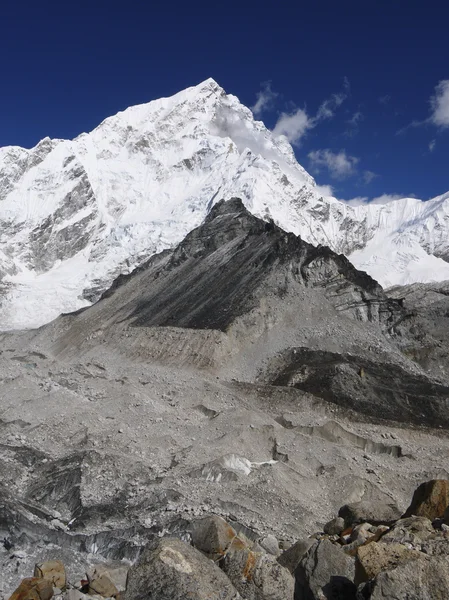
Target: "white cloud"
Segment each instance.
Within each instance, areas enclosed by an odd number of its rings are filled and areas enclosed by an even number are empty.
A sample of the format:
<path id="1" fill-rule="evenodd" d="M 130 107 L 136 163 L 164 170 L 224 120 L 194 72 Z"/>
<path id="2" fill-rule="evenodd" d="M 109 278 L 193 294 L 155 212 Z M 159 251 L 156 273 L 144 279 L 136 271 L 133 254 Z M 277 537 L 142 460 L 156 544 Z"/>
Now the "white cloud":
<path id="1" fill-rule="evenodd" d="M 271 89 L 271 82 L 269 81 L 262 84 L 262 89 L 256 94 L 257 100 L 255 104 L 250 108 L 255 116 L 259 116 L 265 111 L 270 109 L 273 105 L 274 101 L 278 96 L 279 94 L 275 92 Z"/>
<path id="2" fill-rule="evenodd" d="M 429 151 L 432 152 L 435 148 L 436 144 L 436 140 L 434 138 L 429 144 Z"/>
<path id="3" fill-rule="evenodd" d="M 296 145 L 300 143 L 301 138 L 307 133 L 307 131 L 315 126 L 315 121 L 307 115 L 306 111 L 302 109 L 298 109 L 294 112 L 289 114 L 287 113 L 281 113 L 277 122 L 273 130 L 273 133 L 276 137 L 282 135 L 286 137 L 289 142 Z"/>
<path id="4" fill-rule="evenodd" d="M 368 203 L 370 198 L 366 197 L 355 197 L 355 198 L 344 200 L 345 203 L 355 207 L 363 205 Z"/>
<path id="5" fill-rule="evenodd" d="M 365 170 L 363 173 L 363 176 L 362 176 L 364 183 L 368 184 L 374 179 L 379 176 L 377 174 L 369 170 Z"/>
<path id="6" fill-rule="evenodd" d="M 413 120 L 413 122 L 397 131 L 396 135 L 403 134 L 411 128 L 419 127 L 431 124 L 441 129 L 449 128 L 449 80 L 442 80 L 436 85 L 434 95 L 430 98 L 429 102 L 431 106 L 431 113 L 429 117 L 422 121 Z M 435 148 L 434 140 L 429 145 L 429 150 L 431 151 Z"/>
<path id="7" fill-rule="evenodd" d="M 273 130 L 274 136 L 284 135 L 290 143 L 297 145 L 300 143 L 302 137 L 311 129 L 315 127 L 322 121 L 333 117 L 337 108 L 341 105 L 348 96 L 350 92 L 350 87 L 348 79 L 344 77 L 343 92 L 333 94 L 321 104 L 315 116 L 309 116 L 305 109 L 297 109 L 290 113 L 282 112 Z"/>
<path id="8" fill-rule="evenodd" d="M 429 121 L 438 127 L 445 128 L 449 127 L 449 80 L 441 80 L 435 88 L 435 94 L 431 97 L 430 102 L 432 109 L 432 113 Z"/>
<path id="9" fill-rule="evenodd" d="M 387 204 L 393 201 L 408 197 L 413 197 L 413 196 L 401 194 L 382 194 L 382 195 L 374 198 L 368 203 L 373 204 Z"/>
<path id="10" fill-rule="evenodd" d="M 359 159 L 353 156 L 347 155 L 345 150 L 335 153 L 328 149 L 313 151 L 308 154 L 313 169 L 318 173 L 321 167 L 325 167 L 329 172 L 330 176 L 336 179 L 343 179 L 352 176 L 356 171 L 356 166 L 359 161 Z"/>
<path id="11" fill-rule="evenodd" d="M 316 185 L 315 189 L 316 189 L 317 192 L 323 196 L 327 197 L 330 196 L 334 196 L 334 188 L 330 185 Z"/>
<path id="12" fill-rule="evenodd" d="M 368 197 L 356 197 L 348 200 L 344 200 L 344 202 L 352 206 L 360 206 L 366 204 L 375 204 L 384 205 L 397 200 L 404 198 L 409 198 L 414 197 L 414 195 L 394 194 L 382 194 L 382 195 L 371 199 Z"/>
<path id="13" fill-rule="evenodd" d="M 384 105 L 388 104 L 391 99 L 391 96 L 389 95 L 385 95 L 378 98 L 379 102 L 380 103 Z"/>
<path id="14" fill-rule="evenodd" d="M 347 121 L 349 125 L 356 126 L 364 119 L 364 116 L 362 112 L 360 111 L 358 111 L 353 114 L 352 118 Z"/>

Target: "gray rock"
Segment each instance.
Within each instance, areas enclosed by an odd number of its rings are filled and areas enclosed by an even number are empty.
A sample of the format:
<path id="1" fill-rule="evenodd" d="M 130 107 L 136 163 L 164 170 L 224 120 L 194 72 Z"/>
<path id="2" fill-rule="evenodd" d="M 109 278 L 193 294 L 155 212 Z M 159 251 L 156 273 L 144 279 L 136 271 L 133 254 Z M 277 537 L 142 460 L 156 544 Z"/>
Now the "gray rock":
<path id="1" fill-rule="evenodd" d="M 426 540 L 435 535 L 435 531 L 430 520 L 424 517 L 408 517 L 397 521 L 391 529 L 383 537 L 383 541 L 395 542 L 403 544 L 405 543 L 418 544 Z"/>
<path id="2" fill-rule="evenodd" d="M 263 553 L 256 553 L 238 543 L 230 548 L 221 564 L 224 571 L 245 600 L 293 600 L 295 583 L 293 578 L 289 571 L 280 565 L 274 556 Z"/>
<path id="3" fill-rule="evenodd" d="M 296 579 L 295 600 L 321 600 L 325 599 L 340 600 L 350 600 L 356 598 L 356 587 L 354 583 L 354 560 L 346 555 L 341 548 L 333 544 L 328 540 L 321 540 L 314 544 L 301 560 L 295 572 Z"/>
<path id="4" fill-rule="evenodd" d="M 309 538 L 307 539 L 298 541 L 289 548 L 282 553 L 278 558 L 278 562 L 284 567 L 288 569 L 292 573 L 294 573 L 300 561 L 305 554 L 309 549 L 316 541 L 313 539 Z"/>
<path id="5" fill-rule="evenodd" d="M 260 541 L 260 545 L 265 551 L 274 556 L 278 557 L 280 553 L 279 543 L 275 536 L 271 534 L 269 534 Z"/>
<path id="6" fill-rule="evenodd" d="M 184 600 L 188 598 L 192 600 L 238 600 L 240 596 L 225 574 L 211 561 L 206 558 L 202 553 L 178 539 L 167 538 L 158 540 L 149 545 L 137 562 L 129 571 L 126 591 L 124 595 L 124 600 Z"/>
<path id="7" fill-rule="evenodd" d="M 400 565 L 395 569 L 379 573 L 374 580 L 360 586 L 357 593 L 357 600 L 384 600 L 388 599 L 401 600 L 447 600 L 449 596 L 449 558 L 429 558 L 425 557 Z"/>
<path id="8" fill-rule="evenodd" d="M 341 517 L 336 517 L 325 524 L 323 529 L 326 534 L 331 535 L 339 535 L 345 528 L 345 520 Z"/>
<path id="9" fill-rule="evenodd" d="M 388 524 L 400 519 L 401 513 L 395 504 L 388 504 L 366 501 L 361 501 L 355 503 L 342 506 L 339 511 L 339 516 L 343 518 L 346 526 L 347 527 L 361 523 L 366 522 L 373 524 Z"/>

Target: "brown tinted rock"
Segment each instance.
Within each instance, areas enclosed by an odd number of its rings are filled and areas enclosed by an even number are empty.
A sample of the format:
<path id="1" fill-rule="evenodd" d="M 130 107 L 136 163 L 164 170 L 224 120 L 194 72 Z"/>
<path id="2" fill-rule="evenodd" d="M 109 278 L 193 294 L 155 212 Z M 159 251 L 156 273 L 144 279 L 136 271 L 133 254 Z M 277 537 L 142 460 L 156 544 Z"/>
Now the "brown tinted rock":
<path id="1" fill-rule="evenodd" d="M 43 578 L 52 583 L 52 586 L 65 591 L 66 585 L 66 574 L 64 564 L 58 560 L 52 560 L 36 564 L 34 570 L 34 577 Z"/>
<path id="2" fill-rule="evenodd" d="M 196 549 L 178 539 L 164 538 L 155 541 L 147 547 L 135 565 L 130 568 L 124 600 L 187 600 L 238 600 L 240 596 L 225 574 L 215 564 Z"/>
<path id="3" fill-rule="evenodd" d="M 367 501 L 361 501 L 351 504 L 345 505 L 339 509 L 339 516 L 343 518 L 345 522 L 345 527 L 348 527 L 365 522 L 368 522 L 374 525 L 379 524 L 389 524 L 395 521 L 401 517 L 401 513 L 395 504 L 389 504 Z"/>
<path id="4" fill-rule="evenodd" d="M 309 549 L 300 562 L 295 572 L 296 581 L 295 600 L 320 600 L 324 598 L 331 598 L 335 600 L 350 600 L 355 599 L 356 587 L 353 582 L 354 576 L 354 560 L 346 555 L 340 547 L 325 539 L 317 542 Z"/>
<path id="5" fill-rule="evenodd" d="M 389 599 L 400 600 L 447 600 L 449 596 L 449 560 L 445 558 L 424 557 L 402 564 L 392 570 L 380 572 L 374 580 L 367 583 L 359 588 L 357 598 L 361 600 L 385 600 Z"/>
<path id="6" fill-rule="evenodd" d="M 53 587 L 50 581 L 42 578 L 33 577 L 23 579 L 20 585 L 14 592 L 10 598 L 10 600 L 50 600 L 53 595 Z"/>
<path id="7" fill-rule="evenodd" d="M 420 485 L 416 490 L 413 496 L 411 504 L 405 513 L 403 517 L 409 517 L 413 515 L 425 517 L 431 520 L 444 517 L 445 512 L 449 505 L 449 480 L 431 480 Z"/>
<path id="8" fill-rule="evenodd" d="M 278 557 L 278 562 L 284 567 L 288 569 L 290 573 L 294 573 L 300 561 L 304 555 L 315 542 L 315 540 L 310 538 L 305 540 L 301 540 L 297 542 L 291 546 Z"/>
<path id="9" fill-rule="evenodd" d="M 121 564 L 98 564 L 87 572 L 87 576 L 89 583 L 89 593 L 95 594 L 96 593 L 106 597 L 117 597 L 119 592 L 126 590 L 126 580 L 129 567 Z"/>
<path id="10" fill-rule="evenodd" d="M 236 531 L 223 519 L 219 516 L 213 515 L 197 521 L 193 525 L 191 532 L 193 546 L 202 552 L 212 559 L 216 560 L 222 557 L 237 535 Z"/>
<path id="11" fill-rule="evenodd" d="M 390 569 L 408 561 L 417 559 L 423 556 L 421 552 L 410 549 L 403 545 L 395 543 L 381 543 L 374 542 L 358 547 L 356 555 L 356 560 L 355 583 L 359 584 L 373 578 L 382 571 Z"/>
<path id="12" fill-rule="evenodd" d="M 245 600 L 294 600 L 294 580 L 290 572 L 279 564 L 275 557 L 268 554 L 255 552 L 246 547 L 242 547 L 233 543 L 220 564 L 221 567 Z"/>

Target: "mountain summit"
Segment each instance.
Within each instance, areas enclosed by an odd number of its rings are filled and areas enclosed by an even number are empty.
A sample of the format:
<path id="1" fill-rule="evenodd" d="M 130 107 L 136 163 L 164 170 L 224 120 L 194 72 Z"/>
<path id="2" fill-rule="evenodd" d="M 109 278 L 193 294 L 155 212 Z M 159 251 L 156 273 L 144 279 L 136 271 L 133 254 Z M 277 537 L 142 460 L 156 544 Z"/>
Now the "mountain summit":
<path id="1" fill-rule="evenodd" d="M 63 312 L 75 310 L 96 301 L 120 273 L 130 272 L 155 253 L 178 244 L 186 234 L 200 224 L 217 201 L 238 196 L 254 215 L 272 221 L 314 245 L 326 245 L 336 252 L 345 254 L 358 268 L 366 271 L 384 285 L 449 279 L 449 194 L 424 203 L 415 199 L 402 199 L 388 204 L 353 207 L 332 197 L 324 197 L 312 177 L 298 164 L 287 138 L 274 136 L 235 96 L 229 95 L 211 78 L 168 98 L 129 108 L 103 121 L 97 128 L 72 140 L 42 140 L 33 150 L 9 146 L 0 149 L 0 330 L 39 326 Z"/>

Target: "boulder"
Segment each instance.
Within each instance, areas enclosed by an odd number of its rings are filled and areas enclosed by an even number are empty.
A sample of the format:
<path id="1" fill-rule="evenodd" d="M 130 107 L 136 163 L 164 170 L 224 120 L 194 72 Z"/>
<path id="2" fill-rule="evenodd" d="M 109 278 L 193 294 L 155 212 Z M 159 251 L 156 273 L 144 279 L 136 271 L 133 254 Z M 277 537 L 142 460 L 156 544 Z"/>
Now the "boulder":
<path id="1" fill-rule="evenodd" d="M 395 504 L 390 504 L 367 501 L 360 501 L 355 503 L 345 505 L 341 507 L 338 514 L 344 519 L 345 527 L 348 527 L 365 522 L 368 522 L 374 525 L 385 524 L 391 524 L 401 517 L 401 513 Z"/>
<path id="2" fill-rule="evenodd" d="M 408 562 L 400 565 L 394 569 L 380 572 L 375 579 L 359 587 L 357 596 L 357 600 L 384 600 L 388 599 L 401 600 L 447 600 L 449 596 L 449 560 L 445 558 L 421 557 L 420 559 Z"/>
<path id="3" fill-rule="evenodd" d="M 373 542 L 357 548 L 355 570 L 355 581 L 356 585 L 374 578 L 382 571 L 390 569 L 408 561 L 420 558 L 423 554 L 416 550 L 410 549 L 401 544 L 393 543 L 381 543 Z"/>
<path id="4" fill-rule="evenodd" d="M 124 596 L 124 600 L 186 600 L 239 600 L 240 596 L 225 574 L 210 560 L 197 550 L 179 539 L 169 538 L 163 538 L 154 541 L 147 546 L 135 565 L 131 567 L 128 573 L 127 586 Z"/>
<path id="5" fill-rule="evenodd" d="M 41 578 L 51 582 L 52 586 L 61 590 L 65 590 L 67 582 L 66 579 L 66 574 L 64 564 L 59 560 L 52 560 L 36 564 L 34 570 L 34 577 Z"/>
<path id="6" fill-rule="evenodd" d="M 394 525 L 383 537 L 383 541 L 395 542 L 403 544 L 408 543 L 415 544 L 419 544 L 435 535 L 435 531 L 430 520 L 425 517 L 408 517 L 397 521 Z"/>
<path id="7" fill-rule="evenodd" d="M 449 480 L 431 480 L 420 485 L 415 491 L 410 505 L 403 517 L 409 517 L 413 515 L 425 517 L 431 520 L 444 517 L 445 512 L 449 505 Z"/>
<path id="8" fill-rule="evenodd" d="M 222 518 L 216 515 L 212 515 L 199 520 L 194 523 L 191 530 L 192 542 L 195 548 L 205 554 L 213 560 L 217 560 L 222 557 L 237 535 L 236 531 Z"/>
<path id="9" fill-rule="evenodd" d="M 276 557 L 280 555 L 280 550 L 278 541 L 274 535 L 269 534 L 260 541 L 260 546 L 267 552 L 272 555 Z"/>
<path id="10" fill-rule="evenodd" d="M 233 543 L 220 563 L 221 567 L 245 600 L 294 600 L 294 579 L 288 570 L 280 565 L 274 556 L 268 554 L 255 552 L 240 544 Z"/>
<path id="11" fill-rule="evenodd" d="M 356 587 L 354 583 L 354 560 L 346 555 L 340 547 L 325 539 L 317 542 L 311 546 L 300 562 L 295 572 L 296 581 L 295 600 L 320 600 L 328 598 L 334 600 L 350 600 L 356 598 Z"/>
<path id="12" fill-rule="evenodd" d="M 105 564 L 98 564 L 91 568 L 86 574 L 89 582 L 89 587 L 92 593 L 97 593 L 105 597 L 117 596 L 119 592 L 125 591 L 127 576 L 130 567 L 122 564 Z M 116 592 L 105 595 L 106 592 L 113 591 L 115 588 Z"/>
<path id="13" fill-rule="evenodd" d="M 305 554 L 309 549 L 316 541 L 310 538 L 308 539 L 298 541 L 289 548 L 282 553 L 278 558 L 278 562 L 284 567 L 288 569 L 290 573 L 294 573 L 300 561 Z"/>
<path id="14" fill-rule="evenodd" d="M 326 534 L 331 535 L 339 535 L 345 528 L 345 520 L 341 517 L 336 517 L 325 524 L 323 529 Z"/>
<path id="15" fill-rule="evenodd" d="M 34 577 L 23 579 L 18 588 L 13 593 L 10 598 L 10 600 L 50 600 L 53 595 L 53 586 L 49 580 L 43 578 Z"/>

